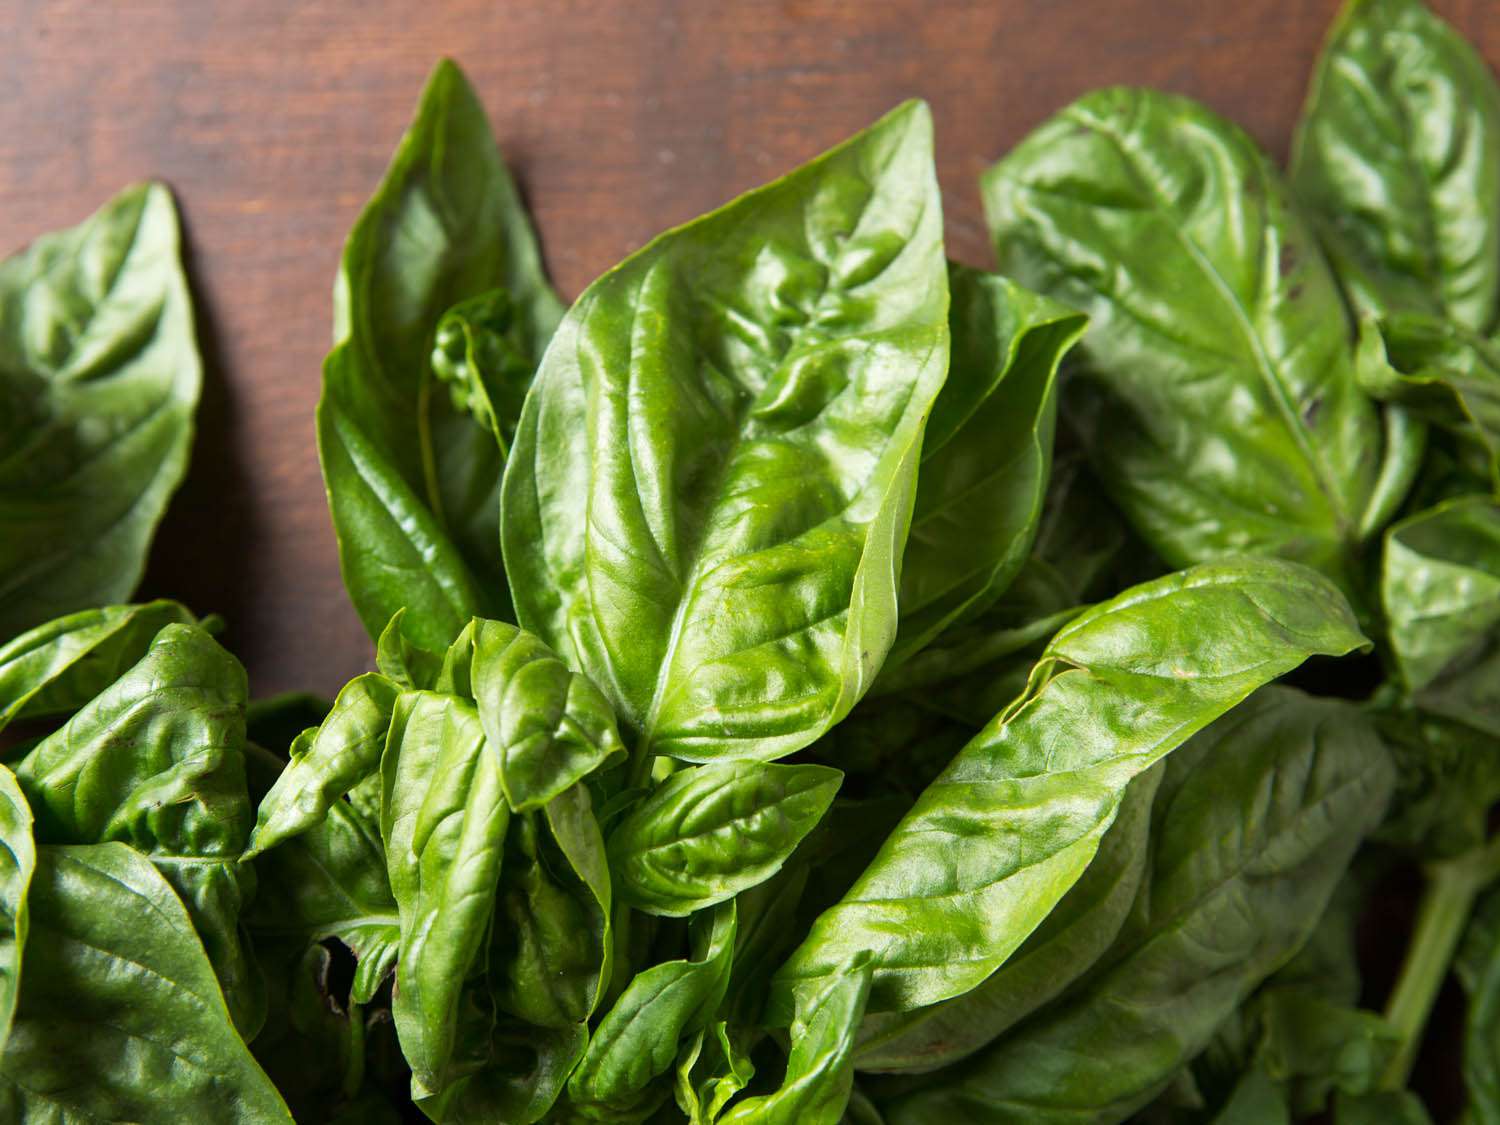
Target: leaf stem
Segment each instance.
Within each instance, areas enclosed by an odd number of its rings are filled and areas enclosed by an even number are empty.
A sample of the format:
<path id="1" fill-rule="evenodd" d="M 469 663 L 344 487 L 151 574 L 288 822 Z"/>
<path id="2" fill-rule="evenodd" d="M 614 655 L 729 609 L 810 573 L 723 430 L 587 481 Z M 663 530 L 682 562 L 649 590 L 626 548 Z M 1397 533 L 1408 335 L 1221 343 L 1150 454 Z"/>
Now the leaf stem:
<path id="1" fill-rule="evenodd" d="M 1447 861 L 1427 866 L 1427 879 L 1407 955 L 1386 1008 L 1385 1017 L 1401 1037 L 1401 1045 L 1382 1075 L 1382 1089 L 1397 1090 L 1405 1088 L 1422 1041 L 1421 1037 L 1479 893 L 1500 874 L 1500 835 L 1484 846 Z"/>

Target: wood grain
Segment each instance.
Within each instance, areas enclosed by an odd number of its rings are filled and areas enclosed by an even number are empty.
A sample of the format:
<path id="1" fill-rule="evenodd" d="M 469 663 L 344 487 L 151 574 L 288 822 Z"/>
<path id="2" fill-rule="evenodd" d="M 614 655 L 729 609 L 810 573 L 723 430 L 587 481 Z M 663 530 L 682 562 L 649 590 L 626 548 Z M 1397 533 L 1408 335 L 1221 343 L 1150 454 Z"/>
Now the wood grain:
<path id="1" fill-rule="evenodd" d="M 209 372 L 191 481 L 173 504 L 153 558 L 146 586 L 229 618 L 228 641 L 245 660 L 257 693 L 303 688 L 329 693 L 370 661 L 370 646 L 343 594 L 316 459 L 312 415 L 330 323 L 330 288 L 343 236 L 381 173 L 436 57 L 458 57 L 483 95 L 502 144 L 533 205 L 553 275 L 566 296 L 646 239 L 819 152 L 908 96 L 926 97 L 935 109 L 951 251 L 974 264 L 988 261 L 975 182 L 978 172 L 1054 109 L 1091 87 L 1115 83 L 1148 84 L 1195 96 L 1239 121 L 1275 154 L 1284 156 L 1308 71 L 1336 0 L 1010 0 L 982 2 L 788 0 L 715 4 L 653 0 L 608 2 L 177 0 L 0 2 L 0 247 L 18 246 L 40 231 L 76 222 L 126 182 L 154 175 L 174 187 L 185 216 Z M 1436 6 L 1499 62 L 1500 24 L 1487 0 L 1448 0 Z"/>

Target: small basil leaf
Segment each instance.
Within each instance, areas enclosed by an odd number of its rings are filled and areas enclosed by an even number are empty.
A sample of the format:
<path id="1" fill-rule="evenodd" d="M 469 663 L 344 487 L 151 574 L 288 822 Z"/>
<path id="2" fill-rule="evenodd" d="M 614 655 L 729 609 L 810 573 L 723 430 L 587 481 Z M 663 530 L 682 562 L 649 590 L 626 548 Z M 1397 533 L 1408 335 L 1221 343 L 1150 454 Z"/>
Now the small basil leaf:
<path id="1" fill-rule="evenodd" d="M 211 1121 L 250 1125 L 293 1121 L 286 1106 L 237 1033 L 195 929 L 177 894 L 149 860 L 119 842 L 88 846 L 40 846 L 28 900 L 30 924 L 26 967 L 11 1035 L 0 1058 L 0 1117 L 13 1121 Z"/>
<path id="2" fill-rule="evenodd" d="M 865 1072 L 925 1072 L 952 1063 L 977 1051 L 1054 998 L 1093 966 L 1113 944 L 1133 905 L 1148 865 L 1151 810 L 1163 769 L 1159 764 L 1130 783 L 1113 824 L 1102 837 L 1099 850 L 1081 877 L 1012 956 L 995 973 L 967 994 L 907 1012 L 875 1014 L 862 1025 L 856 1067 Z"/>
<path id="3" fill-rule="evenodd" d="M 248 859 L 318 824 L 327 814 L 328 810 L 360 782 L 377 773 L 399 688 L 379 673 L 366 673 L 349 682 L 339 693 L 331 710 L 320 726 L 303 734 L 291 745 L 291 760 L 258 806 L 256 822 L 245 854 Z"/>
<path id="4" fill-rule="evenodd" d="M 372 638 L 378 636 L 398 609 L 409 608 L 405 628 L 414 645 L 440 652 L 473 615 L 504 616 L 509 605 L 496 533 L 497 491 L 505 455 L 494 433 L 454 405 L 432 369 L 432 351 L 440 320 L 454 304 L 503 288 L 511 305 L 518 348 L 533 368 L 562 311 L 543 274 L 535 237 L 477 98 L 454 63 L 445 60 L 433 71 L 415 117 L 378 189 L 361 214 L 346 243 L 335 295 L 335 348 L 325 362 L 323 395 L 318 408 L 319 447 L 346 587 Z"/>
<path id="5" fill-rule="evenodd" d="M 0 642 L 59 615 L 128 599 L 140 580 L 152 534 L 187 467 L 201 376 L 190 297 L 180 261 L 178 220 L 170 193 L 158 183 L 128 187 L 78 227 L 44 236 L 24 251 L 0 263 L 0 534 Z"/>
<path id="6" fill-rule="evenodd" d="M 818 765 L 781 765 L 753 762 L 728 762 L 677 771 L 636 807 L 610 836 L 609 854 L 617 892 L 625 902 L 656 915 L 685 916 L 735 896 L 775 874 L 805 836 L 821 820 L 837 792 L 842 776 L 839 771 Z"/>
<path id="7" fill-rule="evenodd" d="M 1316 654 L 1340 655 L 1367 644 L 1332 583 L 1295 563 L 1262 559 L 1206 564 L 1135 588 L 1086 612 L 1058 632 L 1033 671 L 1031 689 L 980 733 L 924 793 L 844 899 L 823 914 L 780 972 L 773 992 L 771 1018 L 784 1018 L 792 995 L 865 948 L 874 953 L 870 1011 L 906 1010 L 972 990 L 1007 960 L 1083 873 L 1116 814 L 1128 782 L 1256 689 Z"/>
<path id="8" fill-rule="evenodd" d="M 501 622 L 476 620 L 473 625 L 469 681 L 486 737 L 500 761 L 500 776 L 506 799 L 515 812 L 541 807 L 589 774 L 625 754 L 612 709 L 602 693 L 586 677 L 572 671 L 536 636 Z"/>
<path id="9" fill-rule="evenodd" d="M 392 1009 L 403 1052 L 412 1068 L 412 1098 L 418 1102 L 441 1094 L 462 1072 L 455 1064 L 464 987 L 489 931 L 510 817 L 500 788 L 497 758 L 485 750 L 484 734 L 475 707 L 463 700 L 427 692 L 406 692 L 397 698 L 382 764 L 382 832 L 391 887 L 399 911 L 401 939 Z"/>
<path id="10" fill-rule="evenodd" d="M 1464 722 L 1495 736 L 1500 734 L 1500 592 L 1500 502 L 1473 497 L 1448 502 L 1396 524 L 1387 533 L 1381 579 L 1381 594 L 1388 625 L 1390 645 L 1402 683 L 1417 703 L 1429 712 Z"/>
<path id="11" fill-rule="evenodd" d="M 1453 433 L 1462 450 L 1475 450 L 1483 478 L 1492 490 L 1500 490 L 1500 348 L 1448 320 L 1416 313 L 1399 313 L 1378 320 L 1365 320 L 1361 326 L 1357 363 L 1361 386 L 1375 398 L 1403 405 L 1429 423 Z"/>
<path id="12" fill-rule="evenodd" d="M 28 890 L 36 867 L 36 852 L 32 828 L 32 814 L 13 773 L 0 764 L 0 1047 L 2 1051 L 9 1034 L 16 1007 L 21 978 L 22 960 L 29 930 Z"/>
<path id="13" fill-rule="evenodd" d="M 124 605 L 85 610 L 39 625 L 0 647 L 0 730 L 16 719 L 72 713 L 95 697 L 142 657 L 161 628 L 170 623 L 194 624 L 195 618 L 182 606 L 172 601 L 157 601 L 140 605 Z"/>
<path id="14" fill-rule="evenodd" d="M 394 614 L 378 638 L 376 648 L 376 662 L 378 671 L 395 685 L 404 689 L 430 689 L 434 686 L 441 660 L 439 655 L 419 648 L 407 637 L 403 624 L 406 613 L 404 606 Z"/>
<path id="15" fill-rule="evenodd" d="M 949 264 L 951 359 L 947 379 L 935 403 L 924 439 L 912 520 L 901 573 L 899 630 L 886 667 L 895 667 L 946 629 L 981 612 L 1010 584 L 1031 549 L 1042 507 L 1051 460 L 1056 414 L 1055 379 L 1059 363 L 1087 326 L 1084 317 L 1005 278 Z"/>
<path id="16" fill-rule="evenodd" d="M 780 757 L 806 745 L 844 715 L 868 687 L 895 636 L 897 575 L 911 507 L 923 425 L 948 366 L 947 282 L 929 112 L 913 102 L 789 175 L 654 241 L 592 284 L 564 318 L 528 398 L 504 479 L 502 537 L 520 621 L 601 688 L 639 738 L 637 752 L 700 760 Z"/>
<path id="17" fill-rule="evenodd" d="M 139 662 L 19 761 L 15 773 L 36 817 L 36 839 L 43 844 L 90 844 L 120 841 L 147 855 L 181 897 L 213 964 L 238 1027 L 253 1035 L 262 1015 L 261 981 L 243 951 L 238 916 L 255 889 L 252 872 L 238 863 L 251 823 L 244 762 L 246 677 L 239 663 L 198 626 L 171 623 L 162 629 Z"/>
<path id="18" fill-rule="evenodd" d="M 1423 861 L 1452 859 L 1483 846 L 1489 838 L 1489 811 L 1500 799 L 1500 757 L 1493 737 L 1470 726 L 1413 710 L 1378 715 L 1379 726 L 1398 770 L 1398 784 L 1390 813 L 1379 831 L 1380 842 L 1401 848 Z"/>
<path id="19" fill-rule="evenodd" d="M 729 1031 L 728 1024 L 722 1020 L 714 1023 L 711 1030 L 700 1031 L 683 1043 L 677 1060 L 675 1089 L 677 1105 L 688 1118 L 689 1125 L 710 1125 L 717 1120 L 727 1103 L 750 1083 L 755 1073 L 754 1063 Z"/>
<path id="20" fill-rule="evenodd" d="M 1114 88 L 1087 95 L 1045 124 L 984 176 L 983 189 L 991 231 L 1004 272 L 1089 314 L 1090 328 L 1079 349 L 1085 362 L 1069 392 L 1072 415 L 1101 479 L 1143 540 L 1174 567 L 1237 553 L 1273 554 L 1309 564 L 1355 587 L 1352 559 L 1382 466 L 1382 428 L 1377 411 L 1356 386 L 1346 315 L 1333 275 L 1271 162 L 1241 130 L 1188 99 L 1150 91 Z"/>
<path id="21" fill-rule="evenodd" d="M 1481 56 L 1420 0 L 1350 0 L 1336 21 L 1319 58 L 1293 148 L 1292 178 L 1299 195 L 1321 226 L 1336 266 L 1353 304 L 1360 312 L 1408 308 L 1445 314 L 1471 329 L 1486 330 L 1492 324 L 1500 281 L 1500 91 Z"/>
<path id="22" fill-rule="evenodd" d="M 790 1031 L 791 1048 L 782 1085 L 773 1092 L 733 1104 L 720 1120 L 726 1125 L 838 1125 L 850 1097 L 854 1076 L 853 1059 L 855 1035 L 865 1008 L 871 981 L 869 954 L 860 953 L 839 972 L 824 979 L 817 988 L 800 995 Z"/>
<path id="23" fill-rule="evenodd" d="M 681 1040 L 706 1027 L 726 992 L 735 937 L 736 914 L 733 901 L 715 907 L 692 920 L 693 958 L 664 962 L 637 973 L 596 1027 L 584 1057 L 567 1082 L 569 1095 L 579 1106 L 594 1105 L 606 1112 L 615 1105 L 626 1111 L 636 1106 L 652 1080 L 672 1068 Z"/>
<path id="24" fill-rule="evenodd" d="M 548 1117 L 572 1069 L 582 1055 L 587 1033 L 580 1028 L 550 1029 L 501 1019 L 486 1037 L 487 1057 L 481 1069 L 458 1079 L 441 1095 L 420 1107 L 434 1120 L 462 1125 L 488 1125 L 497 1121 L 510 1125 L 529 1125 Z M 557 1120 L 574 1120 L 559 1113 Z"/>
<path id="25" fill-rule="evenodd" d="M 1260 983 L 1307 940 L 1365 833 L 1380 819 L 1393 772 L 1374 733 L 1353 706 L 1272 687 L 1258 693 L 1171 758 L 1154 810 L 1152 867 L 1130 919 L 1106 958 L 1074 989 L 974 1057 L 943 1073 L 926 1088 L 898 1099 L 887 1110 L 892 1125 L 937 1119 L 1027 1123 L 1120 1121 L 1159 1093 Z"/>
<path id="26" fill-rule="evenodd" d="M 438 321 L 431 362 L 435 377 L 447 383 L 455 406 L 492 431 L 503 454 L 508 452 L 537 361 L 525 322 L 505 289 L 494 289 L 457 303 Z"/>

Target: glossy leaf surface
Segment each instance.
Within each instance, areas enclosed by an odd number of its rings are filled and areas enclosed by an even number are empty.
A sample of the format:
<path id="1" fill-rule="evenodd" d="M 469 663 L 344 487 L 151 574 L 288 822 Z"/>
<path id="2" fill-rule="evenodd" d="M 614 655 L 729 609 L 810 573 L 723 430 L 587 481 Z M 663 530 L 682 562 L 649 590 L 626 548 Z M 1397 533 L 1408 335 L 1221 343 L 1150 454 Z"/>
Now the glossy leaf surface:
<path id="1" fill-rule="evenodd" d="M 610 836 L 609 853 L 620 898 L 650 913 L 685 916 L 738 894 L 774 875 L 831 804 L 843 777 L 837 770 L 815 765 L 780 765 L 745 760 L 678 770 L 636 807 Z"/>
<path id="2" fill-rule="evenodd" d="M 1478 332 L 1491 327 L 1500 280 L 1500 90 L 1480 55 L 1421 0 L 1348 0 L 1330 32 L 1314 74 L 1292 156 L 1292 178 L 1299 195 L 1320 224 L 1351 301 L 1361 312 L 1411 309 L 1441 313 Z"/>
<path id="3" fill-rule="evenodd" d="M 14 1017 L 21 978 L 22 961 L 29 930 L 28 891 L 36 866 L 36 850 L 33 837 L 31 812 L 12 772 L 0 765 L 0 1049 L 2 1053 Z"/>
<path id="4" fill-rule="evenodd" d="M 524 409 L 504 484 L 502 535 L 520 622 L 601 687 L 640 740 L 640 751 L 700 761 L 739 757 L 774 758 L 803 747 L 845 714 L 868 686 L 895 637 L 897 576 L 910 514 L 922 429 L 948 365 L 947 280 L 928 110 L 915 102 L 787 176 L 661 237 L 590 285 L 562 322 Z"/>
<path id="5" fill-rule="evenodd" d="M 1288 689 L 1268 689 L 1199 735 L 1181 756 L 1167 760 L 1167 778 L 1154 813 L 1151 872 L 1126 926 L 1105 960 L 1077 988 L 924 1091 L 900 1099 L 887 1113 L 892 1125 L 939 1119 L 1037 1123 L 1119 1122 L 1162 1090 L 1258 984 L 1307 940 L 1362 837 L 1379 819 L 1393 775 L 1372 730 L 1348 704 L 1314 699 Z"/>
<path id="6" fill-rule="evenodd" d="M 78 227 L 43 236 L 24 251 L 0 263 L 0 609 L 0 642 L 65 613 L 126 601 L 139 582 L 152 535 L 187 466 L 202 375 L 190 298 L 181 264 L 178 223 L 170 193 L 158 183 L 128 187 Z"/>
<path id="7" fill-rule="evenodd" d="M 1149 91 L 1113 88 L 1085 96 L 1042 126 L 983 177 L 984 202 L 1003 271 L 1089 314 L 1091 327 L 1081 346 L 1086 371 L 1070 388 L 1074 417 L 1102 481 L 1142 537 L 1172 566 L 1240 552 L 1279 554 L 1345 579 L 1382 464 L 1381 419 L 1356 385 L 1342 300 L 1327 263 L 1271 163 L 1241 130 L 1187 99 Z"/>
<path id="8" fill-rule="evenodd" d="M 863 949 L 874 954 L 870 1011 L 905 1010 L 957 996 L 979 985 L 1015 951 L 1084 872 L 1114 819 L 1128 782 L 1259 687 L 1316 654 L 1341 655 L 1365 644 L 1347 606 L 1329 581 L 1296 564 L 1261 558 L 1207 564 L 1139 586 L 1079 616 L 1057 633 L 1033 671 L 1029 692 L 982 730 L 923 794 L 843 900 L 824 913 L 778 975 L 772 1017 L 786 1012 L 792 995 Z"/>
<path id="9" fill-rule="evenodd" d="M 502 289 L 520 348 L 533 369 L 562 311 L 542 272 L 535 237 L 477 98 L 453 62 L 438 65 L 381 184 L 349 233 L 335 294 L 335 346 L 324 366 L 324 388 L 318 411 L 319 447 L 346 587 L 373 639 L 397 610 L 408 608 L 407 633 L 420 648 L 441 652 L 472 616 L 504 616 L 509 606 L 497 537 L 497 493 L 505 455 L 491 427 L 476 421 L 432 371 L 432 352 L 443 314 L 460 302 Z"/>

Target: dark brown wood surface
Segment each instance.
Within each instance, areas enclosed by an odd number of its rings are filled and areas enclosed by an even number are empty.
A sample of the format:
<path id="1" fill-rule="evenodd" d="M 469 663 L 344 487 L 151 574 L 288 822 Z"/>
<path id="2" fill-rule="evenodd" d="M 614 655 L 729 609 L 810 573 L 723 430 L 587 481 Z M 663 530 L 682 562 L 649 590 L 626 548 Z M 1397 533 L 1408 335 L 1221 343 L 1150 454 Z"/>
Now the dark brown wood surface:
<path id="1" fill-rule="evenodd" d="M 78 221 L 127 181 L 156 176 L 172 185 L 184 214 L 208 371 L 191 479 L 173 504 L 154 553 L 146 588 L 222 614 L 258 693 L 300 688 L 328 693 L 369 662 L 371 648 L 343 594 L 317 463 L 312 415 L 330 323 L 330 289 L 342 240 L 407 122 L 428 69 L 444 53 L 459 59 L 482 94 L 502 145 L 534 208 L 551 273 L 566 297 L 647 238 L 807 159 L 910 95 L 928 98 L 935 112 L 951 252 L 977 265 L 989 260 L 974 179 L 983 168 L 1053 110 L 1092 86 L 1143 83 L 1195 96 L 1241 123 L 1277 156 L 1284 157 L 1310 65 L 1338 0 L 867 0 L 520 2 L 513 0 L 53 0 L 0 0 L 0 248 L 10 250 L 44 230 Z M 1492 0 L 1439 0 L 1437 7 L 1500 64 L 1500 10 Z"/>

